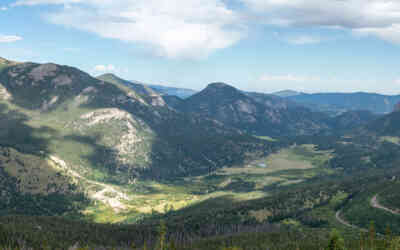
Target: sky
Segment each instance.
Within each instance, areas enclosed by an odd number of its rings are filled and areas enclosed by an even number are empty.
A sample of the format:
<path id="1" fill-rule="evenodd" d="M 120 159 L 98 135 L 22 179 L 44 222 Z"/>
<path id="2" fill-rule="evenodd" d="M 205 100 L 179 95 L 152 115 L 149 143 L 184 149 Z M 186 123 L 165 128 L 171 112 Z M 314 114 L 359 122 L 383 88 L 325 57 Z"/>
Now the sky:
<path id="1" fill-rule="evenodd" d="M 243 90 L 263 92 L 268 93 L 288 89 L 311 93 L 318 92 L 374 92 L 386 94 L 400 94 L 400 1 L 396 0 L 0 0 L 0 57 L 18 61 L 49 62 L 77 67 L 95 76 L 105 73 L 113 73 L 125 79 L 200 90 L 212 82 L 225 82 Z"/>

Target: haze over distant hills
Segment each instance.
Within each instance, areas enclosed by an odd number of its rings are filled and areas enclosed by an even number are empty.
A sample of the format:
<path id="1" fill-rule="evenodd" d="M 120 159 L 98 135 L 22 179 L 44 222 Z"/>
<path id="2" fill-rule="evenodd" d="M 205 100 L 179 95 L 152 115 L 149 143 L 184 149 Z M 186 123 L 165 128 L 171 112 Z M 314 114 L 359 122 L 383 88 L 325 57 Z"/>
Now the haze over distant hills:
<path id="1" fill-rule="evenodd" d="M 106 74 L 98 77 L 99 79 L 126 86 L 140 94 L 150 103 L 154 105 L 167 105 L 172 108 L 186 113 L 200 115 L 206 118 L 215 119 L 223 123 L 249 133 L 257 135 L 272 136 L 312 134 L 324 131 L 345 130 L 360 126 L 378 117 L 367 111 L 351 110 L 348 112 L 344 109 L 339 112 L 335 110 L 320 110 L 314 107 L 309 109 L 307 104 L 298 103 L 289 99 L 296 95 L 305 95 L 302 93 L 291 91 L 284 91 L 289 98 L 285 98 L 270 94 L 242 91 L 224 83 L 216 83 L 210 84 L 203 90 L 185 98 L 161 93 L 151 88 L 152 85 L 144 85 L 138 82 L 133 82 L 122 79 L 112 74 Z M 332 113 L 341 115 L 334 118 L 327 115 Z"/>
<path id="2" fill-rule="evenodd" d="M 278 103 L 293 107 L 294 106 L 301 106 L 306 107 L 314 111 L 324 112 L 330 115 L 335 116 L 348 111 L 367 110 L 377 114 L 384 114 L 392 112 L 395 105 L 400 102 L 400 95 L 385 95 L 373 93 L 358 92 L 350 93 L 317 93 L 311 94 L 290 90 L 283 90 L 271 94 L 252 92 L 241 91 L 245 94 L 259 101 L 266 98 L 267 102 L 277 102 L 278 98 L 272 99 L 276 96 L 287 99 L 286 104 L 281 98 Z M 170 102 L 171 106 L 175 107 L 180 100 L 178 99 L 185 99 L 199 92 L 195 90 L 182 88 L 170 87 L 160 85 L 146 84 L 136 81 L 131 81 L 123 80 L 127 83 L 141 85 L 145 85 L 148 90 L 150 89 L 162 96 L 165 96 L 165 101 Z M 105 74 L 110 76 L 111 74 Z"/>
<path id="3" fill-rule="evenodd" d="M 142 84 L 138 82 L 133 82 L 122 79 L 117 76 L 113 74 L 103 74 L 103 75 L 96 77 L 100 80 L 107 82 L 113 83 L 122 86 L 120 85 L 125 86 L 132 90 L 136 93 L 140 95 L 150 104 L 154 106 L 165 106 L 165 101 L 161 98 L 161 94 L 153 90 L 153 89 L 146 85 Z"/>
<path id="4" fill-rule="evenodd" d="M 181 88 L 171 87 L 159 85 L 154 85 L 150 84 L 149 87 L 158 92 L 164 95 L 176 96 L 184 99 L 189 97 L 198 92 L 198 91 L 190 89 L 185 88 Z"/>
<path id="5" fill-rule="evenodd" d="M 267 136 L 308 135 L 326 131 L 341 129 L 347 129 L 355 123 L 359 125 L 376 118 L 372 115 L 349 115 L 333 118 L 322 112 L 316 112 L 283 98 L 271 95 L 258 93 L 250 93 L 244 92 L 224 83 L 211 83 L 204 90 L 186 99 L 179 102 L 176 107 L 177 109 L 187 113 L 193 113 L 200 114 L 205 117 L 210 117 L 230 126 L 237 128 L 251 134 Z M 340 123 L 337 119 L 341 119 Z"/>
<path id="6" fill-rule="evenodd" d="M 241 92 L 259 102 L 263 100 L 268 103 L 268 105 L 274 104 L 283 107 L 289 107 L 293 108 L 302 106 L 315 111 L 327 113 L 331 116 L 336 116 L 348 111 L 356 111 L 363 110 L 372 112 L 378 114 L 386 114 L 392 112 L 394 108 L 400 101 L 400 95 L 387 95 L 372 93 L 361 92 L 347 93 L 315 93 L 311 94 L 290 90 L 282 90 L 271 94 L 255 92 L 251 92 L 241 91 Z M 140 82 L 123 80 L 125 84 L 140 85 L 145 85 L 148 90 L 152 90 L 159 95 L 164 96 L 165 101 L 170 103 L 170 107 L 177 107 L 181 100 L 179 99 L 186 99 L 200 92 L 189 89 L 170 87 L 160 85 L 144 84 Z M 111 77 L 113 74 L 106 74 L 100 77 L 106 76 Z"/>
<path id="7" fill-rule="evenodd" d="M 281 91 L 280 91 L 272 93 L 274 95 L 282 97 L 287 97 L 294 96 L 302 94 L 302 93 L 297 91 L 291 90 L 283 90 Z"/>
<path id="8" fill-rule="evenodd" d="M 400 102 L 400 95 L 385 95 L 373 93 L 358 92 L 352 93 L 321 93 L 309 94 L 292 91 L 285 91 L 274 93 L 276 94 L 317 111 L 321 111 L 333 113 L 335 114 L 354 110 L 368 110 L 372 112 L 380 114 L 389 113 L 393 110 L 396 104 Z"/>

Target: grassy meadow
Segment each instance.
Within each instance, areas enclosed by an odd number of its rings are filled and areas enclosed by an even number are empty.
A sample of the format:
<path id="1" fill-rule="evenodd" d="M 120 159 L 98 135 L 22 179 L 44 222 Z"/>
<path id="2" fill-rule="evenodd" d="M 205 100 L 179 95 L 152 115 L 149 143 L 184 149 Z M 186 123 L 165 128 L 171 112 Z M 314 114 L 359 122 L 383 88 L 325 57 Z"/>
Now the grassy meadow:
<path id="1" fill-rule="evenodd" d="M 155 213 L 164 213 L 173 210 L 177 210 L 203 202 L 209 199 L 228 197 L 234 201 L 242 201 L 262 198 L 269 195 L 270 191 L 294 185 L 316 176 L 329 174 L 333 171 L 324 168 L 324 164 L 333 156 L 330 151 L 317 151 L 313 145 L 300 145 L 284 149 L 267 157 L 252 162 L 243 166 L 237 166 L 230 168 L 224 168 L 203 176 L 182 178 L 171 182 L 138 181 L 134 184 L 118 187 L 131 199 L 122 201 L 127 206 L 123 211 L 116 212 L 106 204 L 99 202 L 94 203 L 83 213 L 95 222 L 108 223 L 132 223 L 143 218 L 143 216 L 149 216 Z"/>

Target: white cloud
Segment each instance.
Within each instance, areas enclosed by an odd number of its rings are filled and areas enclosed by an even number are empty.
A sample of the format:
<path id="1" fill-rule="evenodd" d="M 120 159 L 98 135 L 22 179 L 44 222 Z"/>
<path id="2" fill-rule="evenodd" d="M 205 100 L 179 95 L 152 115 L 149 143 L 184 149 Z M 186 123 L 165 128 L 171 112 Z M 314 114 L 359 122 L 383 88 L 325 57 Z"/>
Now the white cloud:
<path id="1" fill-rule="evenodd" d="M 391 42 L 400 43 L 400 1 L 390 0 L 16 0 L 13 6 L 49 4 L 61 5 L 59 11 L 54 11 L 47 16 L 48 20 L 53 23 L 94 33 L 102 37 L 121 40 L 150 49 L 158 55 L 173 58 L 202 58 L 217 50 L 229 47 L 246 37 L 247 30 L 258 24 L 272 25 L 282 27 L 294 27 L 307 28 L 311 27 L 326 28 L 339 28 L 349 30 L 356 34 L 367 35 L 372 35 Z M 288 37 L 285 42 L 297 45 L 319 43 L 326 38 L 303 35 L 296 37 Z M 244 7 L 238 8 L 237 2 L 242 3 Z"/>
<path id="2" fill-rule="evenodd" d="M 0 7 L 0 11 L 4 11 L 8 10 L 8 8 L 3 6 L 4 7 Z"/>
<path id="3" fill-rule="evenodd" d="M 21 38 L 23 37 L 11 35 L 0 35 L 0 43 L 12 43 L 23 39 Z"/>
<path id="4" fill-rule="evenodd" d="M 322 42 L 323 38 L 322 40 L 319 36 L 308 35 L 306 34 L 294 35 L 284 34 L 277 32 L 275 32 L 274 35 L 277 39 L 290 44 L 295 45 L 303 45 L 316 44 Z"/>
<path id="5" fill-rule="evenodd" d="M 373 35 L 385 40 L 397 43 L 400 43 L 400 1 L 388 0 L 291 0 L 239 0 L 246 5 L 256 18 L 260 19 L 267 24 L 285 27 L 291 26 L 300 27 L 318 27 L 341 28 L 348 29 L 356 33 Z"/>
<path id="6" fill-rule="evenodd" d="M 96 65 L 93 70 L 99 72 L 106 72 L 115 71 L 116 69 L 114 65 L 108 64 L 110 65 Z"/>
<path id="7" fill-rule="evenodd" d="M 30 6 L 44 4 L 68 4 L 84 2 L 81 0 L 19 0 L 12 4 L 14 6 L 21 6 L 23 5 Z"/>
<path id="8" fill-rule="evenodd" d="M 400 85 L 400 78 L 399 78 L 395 80 L 395 84 L 396 84 Z"/>
<path id="9" fill-rule="evenodd" d="M 320 38 L 307 35 L 302 35 L 294 37 L 289 37 L 285 39 L 288 43 L 296 45 L 301 45 L 316 44 L 321 42 L 321 40 Z"/>
<path id="10" fill-rule="evenodd" d="M 14 5 L 63 4 L 62 10 L 57 11 L 48 15 L 48 20 L 53 23 L 91 32 L 103 37 L 141 44 L 150 49 L 158 55 L 173 58 L 183 57 L 188 58 L 202 58 L 219 49 L 227 48 L 242 39 L 246 30 L 242 25 L 240 15 L 226 5 L 224 0 L 84 0 L 19 0 Z"/>
<path id="11" fill-rule="evenodd" d="M 386 27 L 374 28 L 366 28 L 358 29 L 354 31 L 356 34 L 365 35 L 374 35 L 380 38 L 391 42 L 400 44 L 400 23 L 398 24 L 394 24 L 390 26 Z"/>
<path id="12" fill-rule="evenodd" d="M 260 81 L 267 82 L 273 81 L 274 82 L 282 82 L 280 81 L 289 82 L 300 82 L 319 81 L 320 79 L 320 77 L 314 76 L 301 76 L 289 74 L 283 75 L 274 75 L 264 74 L 266 75 L 262 75 L 259 79 Z"/>

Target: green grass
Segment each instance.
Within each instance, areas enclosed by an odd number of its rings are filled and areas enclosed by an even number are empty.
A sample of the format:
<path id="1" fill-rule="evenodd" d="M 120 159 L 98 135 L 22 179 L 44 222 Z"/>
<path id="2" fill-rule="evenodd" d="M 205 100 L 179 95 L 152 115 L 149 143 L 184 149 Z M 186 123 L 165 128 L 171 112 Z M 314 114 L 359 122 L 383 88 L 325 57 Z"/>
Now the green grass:
<path id="1" fill-rule="evenodd" d="M 316 150 L 313 145 L 301 145 L 284 149 L 267 157 L 246 164 L 218 170 L 210 174 L 197 177 L 189 177 L 167 182 L 138 181 L 134 184 L 118 183 L 117 187 L 132 199 L 129 200 L 120 200 L 128 208 L 118 213 L 106 204 L 97 201 L 86 208 L 83 212 L 86 218 L 95 222 L 125 223 L 134 222 L 138 218 L 156 213 L 163 213 L 169 210 L 178 210 L 210 200 L 223 197 L 230 197 L 233 202 L 258 199 L 269 195 L 270 190 L 297 184 L 319 175 L 329 174 L 324 165 L 331 157 L 331 152 Z M 30 119 L 25 123 L 33 129 L 33 136 L 47 140 L 47 152 L 60 158 L 68 164 L 68 168 L 79 173 L 82 177 L 88 179 L 73 178 L 86 193 L 91 193 L 101 191 L 102 187 L 93 183 L 89 185 L 89 181 L 106 182 L 117 184 L 114 179 L 124 180 L 125 175 L 113 172 L 113 163 L 105 160 L 101 157 L 95 157 L 111 153 L 100 151 L 115 143 L 123 130 L 120 123 L 113 121 L 104 125 L 100 124 L 89 128 L 85 127 L 80 119 L 82 115 L 93 111 L 93 109 L 78 107 L 72 102 L 66 102 L 53 111 L 45 113 L 24 109 L 7 102 L 7 107 L 27 115 Z M 142 154 L 151 150 L 151 133 L 138 129 L 138 135 L 144 137 L 149 144 L 142 143 L 138 152 Z M 140 156 L 130 159 L 140 163 Z M 68 176 L 68 170 L 61 173 Z M 109 139 L 102 135 L 112 135 Z M 265 140 L 275 140 L 271 138 L 264 137 Z M 146 165 L 144 159 L 140 165 Z M 80 125 L 78 129 L 73 126 Z"/>
<path id="2" fill-rule="evenodd" d="M 119 221 L 125 218 L 125 222 L 131 222 L 140 214 L 163 213 L 171 209 L 177 210 L 201 203 L 211 199 L 226 197 L 230 197 L 232 202 L 238 202 L 258 199 L 269 195 L 268 189 L 281 186 L 286 188 L 287 186 L 294 185 L 321 174 L 326 174 L 325 170 L 322 166 L 321 162 L 328 160 L 331 156 L 330 152 L 326 151 L 317 151 L 312 145 L 301 145 L 282 150 L 265 158 L 253 162 L 247 165 L 221 169 L 209 175 L 197 177 L 189 177 L 180 179 L 170 182 L 162 182 L 139 181 L 128 189 L 136 188 L 137 191 L 128 192 L 133 199 L 124 203 L 130 208 L 126 213 L 132 212 L 132 218 L 123 214 L 115 216 L 107 215 L 113 211 L 103 209 L 91 209 L 91 213 L 95 221 L 100 222 L 107 222 L 103 219 L 109 217 L 111 221 Z M 254 211 L 254 215 L 259 218 L 263 216 L 262 211 Z M 268 167 L 259 167 L 260 162 L 266 162 Z"/>
<path id="3" fill-rule="evenodd" d="M 230 196 L 233 202 L 256 199 L 269 195 L 269 190 L 278 187 L 285 187 L 303 182 L 305 180 L 327 172 L 323 164 L 332 157 L 329 151 L 317 151 L 313 145 L 301 145 L 284 149 L 267 157 L 254 161 L 249 164 L 220 169 L 211 174 L 198 177 L 189 177 L 167 182 L 138 181 L 134 184 L 125 184 L 119 183 L 119 187 L 132 199 L 121 201 L 128 209 L 116 213 L 111 207 L 98 201 L 86 208 L 83 212 L 87 219 L 97 222 L 124 223 L 136 221 L 141 216 L 156 213 L 163 213 L 171 209 L 177 210 L 212 199 Z M 94 126 L 86 130 L 84 126 L 77 131 L 69 122 L 78 121 L 82 115 L 92 111 L 91 109 L 74 107 L 70 102 L 49 113 L 41 113 L 20 108 L 12 104 L 8 103 L 9 108 L 25 114 L 33 118 L 25 122 L 33 129 L 33 136 L 48 140 L 47 151 L 65 161 L 70 169 L 75 171 L 88 180 L 102 182 L 110 182 L 115 174 L 110 171 L 110 163 L 104 162 L 99 158 L 94 162 L 92 157 L 108 143 L 114 144 L 115 142 L 106 141 L 104 137 L 99 137 L 95 142 L 91 139 L 77 140 L 72 135 L 80 134 L 84 138 L 94 138 L 98 135 L 114 133 L 114 139 L 118 137 L 121 132 L 121 126 L 116 121 L 106 125 Z M 101 190 L 101 186 L 92 184 L 80 178 L 73 178 L 88 194 Z M 142 151 L 152 150 L 142 143 Z M 152 136 L 149 134 L 141 134 L 141 136 Z M 62 173 L 68 176 L 68 171 Z M 49 128 L 44 131 L 43 127 Z"/>
<path id="4" fill-rule="evenodd" d="M 382 140 L 380 141 L 384 141 L 392 143 L 399 145 L 400 145 L 400 137 L 388 136 L 383 136 L 379 138 Z"/>
<path id="5" fill-rule="evenodd" d="M 189 177 L 180 179 L 170 182 L 138 182 L 134 185 L 139 191 L 129 193 L 135 198 L 126 203 L 131 209 L 143 214 L 150 214 L 153 212 L 164 213 L 168 207 L 176 210 L 191 206 L 212 200 L 228 197 L 233 202 L 240 202 L 248 200 L 255 200 L 269 195 L 269 189 L 282 186 L 286 188 L 290 185 L 294 185 L 320 174 L 326 174 L 325 170 L 320 163 L 323 158 L 327 160 L 330 158 L 330 153 L 318 151 L 313 147 L 309 145 L 304 145 L 285 149 L 268 157 L 253 162 L 247 165 L 221 169 L 209 175 L 197 177 Z M 263 167 L 259 166 L 259 162 L 266 162 L 269 166 Z M 254 211 L 257 216 L 263 216 L 261 212 Z M 217 206 L 224 206 L 228 204 L 222 203 Z"/>
<path id="6" fill-rule="evenodd" d="M 280 151 L 265 158 L 253 162 L 245 166 L 241 166 L 221 169 L 216 172 L 216 176 L 221 176 L 220 184 L 229 180 L 233 182 L 241 180 L 254 183 L 257 191 L 258 190 L 266 188 L 276 185 L 288 185 L 298 183 L 321 174 L 328 174 L 333 172 L 323 167 L 325 164 L 332 156 L 329 151 L 318 151 L 311 145 L 303 145 L 299 146 L 294 146 Z"/>

